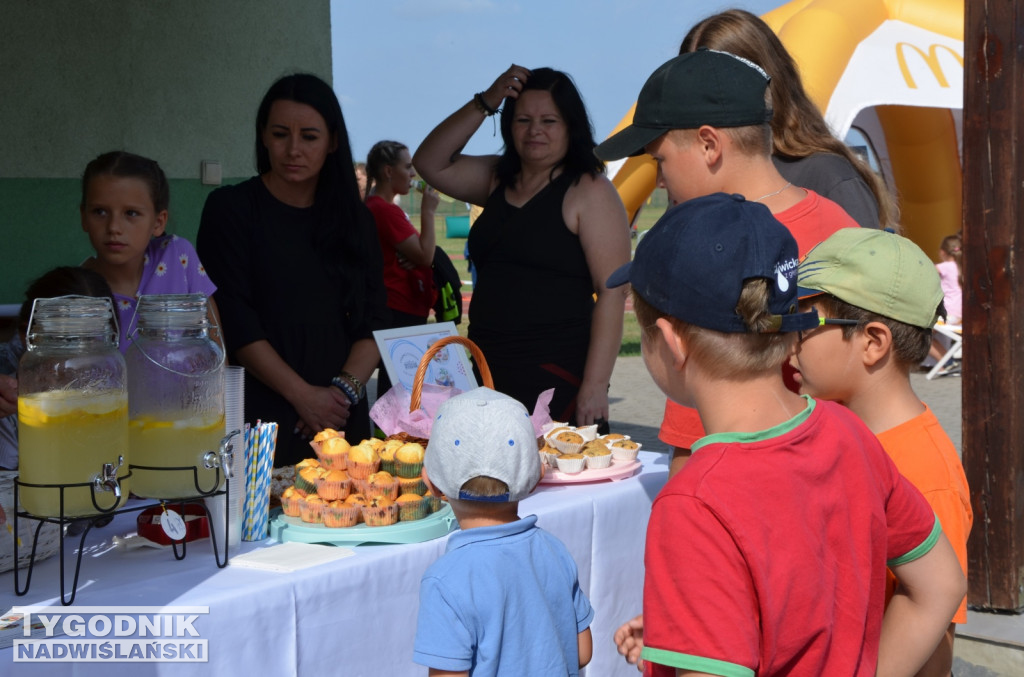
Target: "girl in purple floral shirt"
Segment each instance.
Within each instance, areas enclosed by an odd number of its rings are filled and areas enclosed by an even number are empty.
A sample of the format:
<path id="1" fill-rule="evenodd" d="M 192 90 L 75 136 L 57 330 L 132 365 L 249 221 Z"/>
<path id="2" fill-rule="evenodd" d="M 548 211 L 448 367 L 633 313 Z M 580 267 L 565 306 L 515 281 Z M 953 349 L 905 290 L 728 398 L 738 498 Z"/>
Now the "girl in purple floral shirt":
<path id="1" fill-rule="evenodd" d="M 112 151 L 99 156 L 87 165 L 82 181 L 81 224 L 97 254 L 83 262 L 82 266 L 101 273 L 114 292 L 120 328 L 120 348 L 123 353 L 128 349 L 128 338 L 134 330 L 134 314 L 138 297 L 144 294 L 164 294 L 203 293 L 209 297 L 211 322 L 220 326 L 212 294 L 217 288 L 209 279 L 193 247 L 186 239 L 164 233 L 168 216 L 169 188 L 165 174 L 155 161 L 123 151 Z"/>

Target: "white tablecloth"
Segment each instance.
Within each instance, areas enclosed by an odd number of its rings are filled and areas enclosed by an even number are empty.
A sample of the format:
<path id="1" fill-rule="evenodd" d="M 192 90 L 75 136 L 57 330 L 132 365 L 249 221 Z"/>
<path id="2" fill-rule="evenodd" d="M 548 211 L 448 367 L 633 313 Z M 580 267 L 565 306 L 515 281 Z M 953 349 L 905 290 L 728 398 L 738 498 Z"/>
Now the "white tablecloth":
<path id="1" fill-rule="evenodd" d="M 200 616 L 193 626 L 208 643 L 209 663 L 13 663 L 13 649 L 0 650 L 0 674 L 20 675 L 216 675 L 263 675 L 424 676 L 427 670 L 411 662 L 421 574 L 444 552 L 446 537 L 421 544 L 358 546 L 354 556 L 287 574 L 234 567 L 217 569 L 207 540 L 190 543 L 186 560 L 176 561 L 169 550 L 142 549 L 126 551 L 113 547 L 111 536 L 133 531 L 136 513 L 129 513 L 90 534 L 82 566 L 79 590 L 73 606 L 209 606 L 209 615 Z M 641 451 L 642 473 L 624 481 L 566 485 L 542 485 L 520 505 L 520 515 L 537 514 L 539 525 L 562 540 L 578 563 L 580 582 L 596 610 L 593 624 L 594 658 L 584 674 L 596 677 L 638 674 L 616 652 L 611 638 L 615 628 L 641 610 L 644 536 L 652 500 L 667 478 L 667 457 Z M 13 573 L 0 574 L 0 613 L 16 606 L 39 604 L 59 605 L 57 562 L 53 559 L 37 564 L 28 595 L 15 597 Z M 236 554 L 274 543 L 243 543 Z M 72 567 L 74 539 L 68 541 L 68 569 Z"/>

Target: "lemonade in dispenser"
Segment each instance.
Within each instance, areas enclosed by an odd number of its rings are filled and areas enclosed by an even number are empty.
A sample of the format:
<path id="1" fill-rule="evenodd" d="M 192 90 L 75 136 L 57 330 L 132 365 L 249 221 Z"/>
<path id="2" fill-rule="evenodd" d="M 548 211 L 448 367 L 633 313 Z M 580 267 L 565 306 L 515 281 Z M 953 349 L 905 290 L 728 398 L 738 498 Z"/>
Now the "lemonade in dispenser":
<path id="1" fill-rule="evenodd" d="M 210 325 L 207 319 L 207 298 L 201 294 L 141 295 L 136 312 L 137 328 L 131 336 L 127 352 L 129 404 L 129 433 L 132 458 L 132 491 L 142 498 L 186 498 L 210 493 L 222 487 L 225 478 L 217 451 L 221 449 L 225 430 L 224 411 L 224 351 L 210 336 Z"/>
<path id="2" fill-rule="evenodd" d="M 40 517 L 60 517 L 63 493 L 63 517 L 95 514 L 117 508 L 128 495 L 128 403 L 125 362 L 117 346 L 117 332 L 111 299 L 80 296 L 35 299 L 26 337 L 26 351 L 18 365 L 19 479 L 20 502 L 26 511 Z"/>

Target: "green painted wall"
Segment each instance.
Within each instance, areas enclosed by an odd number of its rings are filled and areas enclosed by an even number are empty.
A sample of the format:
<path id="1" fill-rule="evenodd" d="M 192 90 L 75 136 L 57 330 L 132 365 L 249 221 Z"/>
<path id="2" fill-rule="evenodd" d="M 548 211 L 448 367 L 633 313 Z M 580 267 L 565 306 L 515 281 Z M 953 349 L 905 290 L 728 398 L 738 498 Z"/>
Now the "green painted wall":
<path id="1" fill-rule="evenodd" d="M 20 303 L 25 284 L 53 266 L 79 262 L 92 252 L 78 222 L 79 178 L 87 162 L 104 151 L 122 149 L 155 158 L 171 180 L 170 231 L 194 240 L 203 203 L 211 187 L 199 183 L 201 161 L 219 161 L 227 184 L 253 175 L 254 114 L 264 91 L 279 76 L 297 71 L 312 72 L 331 82 L 330 10 L 328 0 L 7 0 L 0 3 L 0 70 L 4 89 L 0 101 L 0 300 L 0 304 Z"/>

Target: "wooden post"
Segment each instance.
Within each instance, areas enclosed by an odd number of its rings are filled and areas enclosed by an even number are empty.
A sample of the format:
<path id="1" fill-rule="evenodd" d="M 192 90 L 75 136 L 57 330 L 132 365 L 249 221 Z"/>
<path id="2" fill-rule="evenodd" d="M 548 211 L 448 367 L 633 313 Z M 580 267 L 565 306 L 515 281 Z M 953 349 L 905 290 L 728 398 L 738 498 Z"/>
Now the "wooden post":
<path id="1" fill-rule="evenodd" d="M 974 523 L 968 546 L 969 574 L 969 603 L 987 609 L 1024 610 L 1024 362 L 1024 182 L 1024 80 L 1024 0 L 967 0 L 964 37 L 963 228 L 965 279 L 964 299 L 963 416 L 963 460 L 972 495 Z"/>

